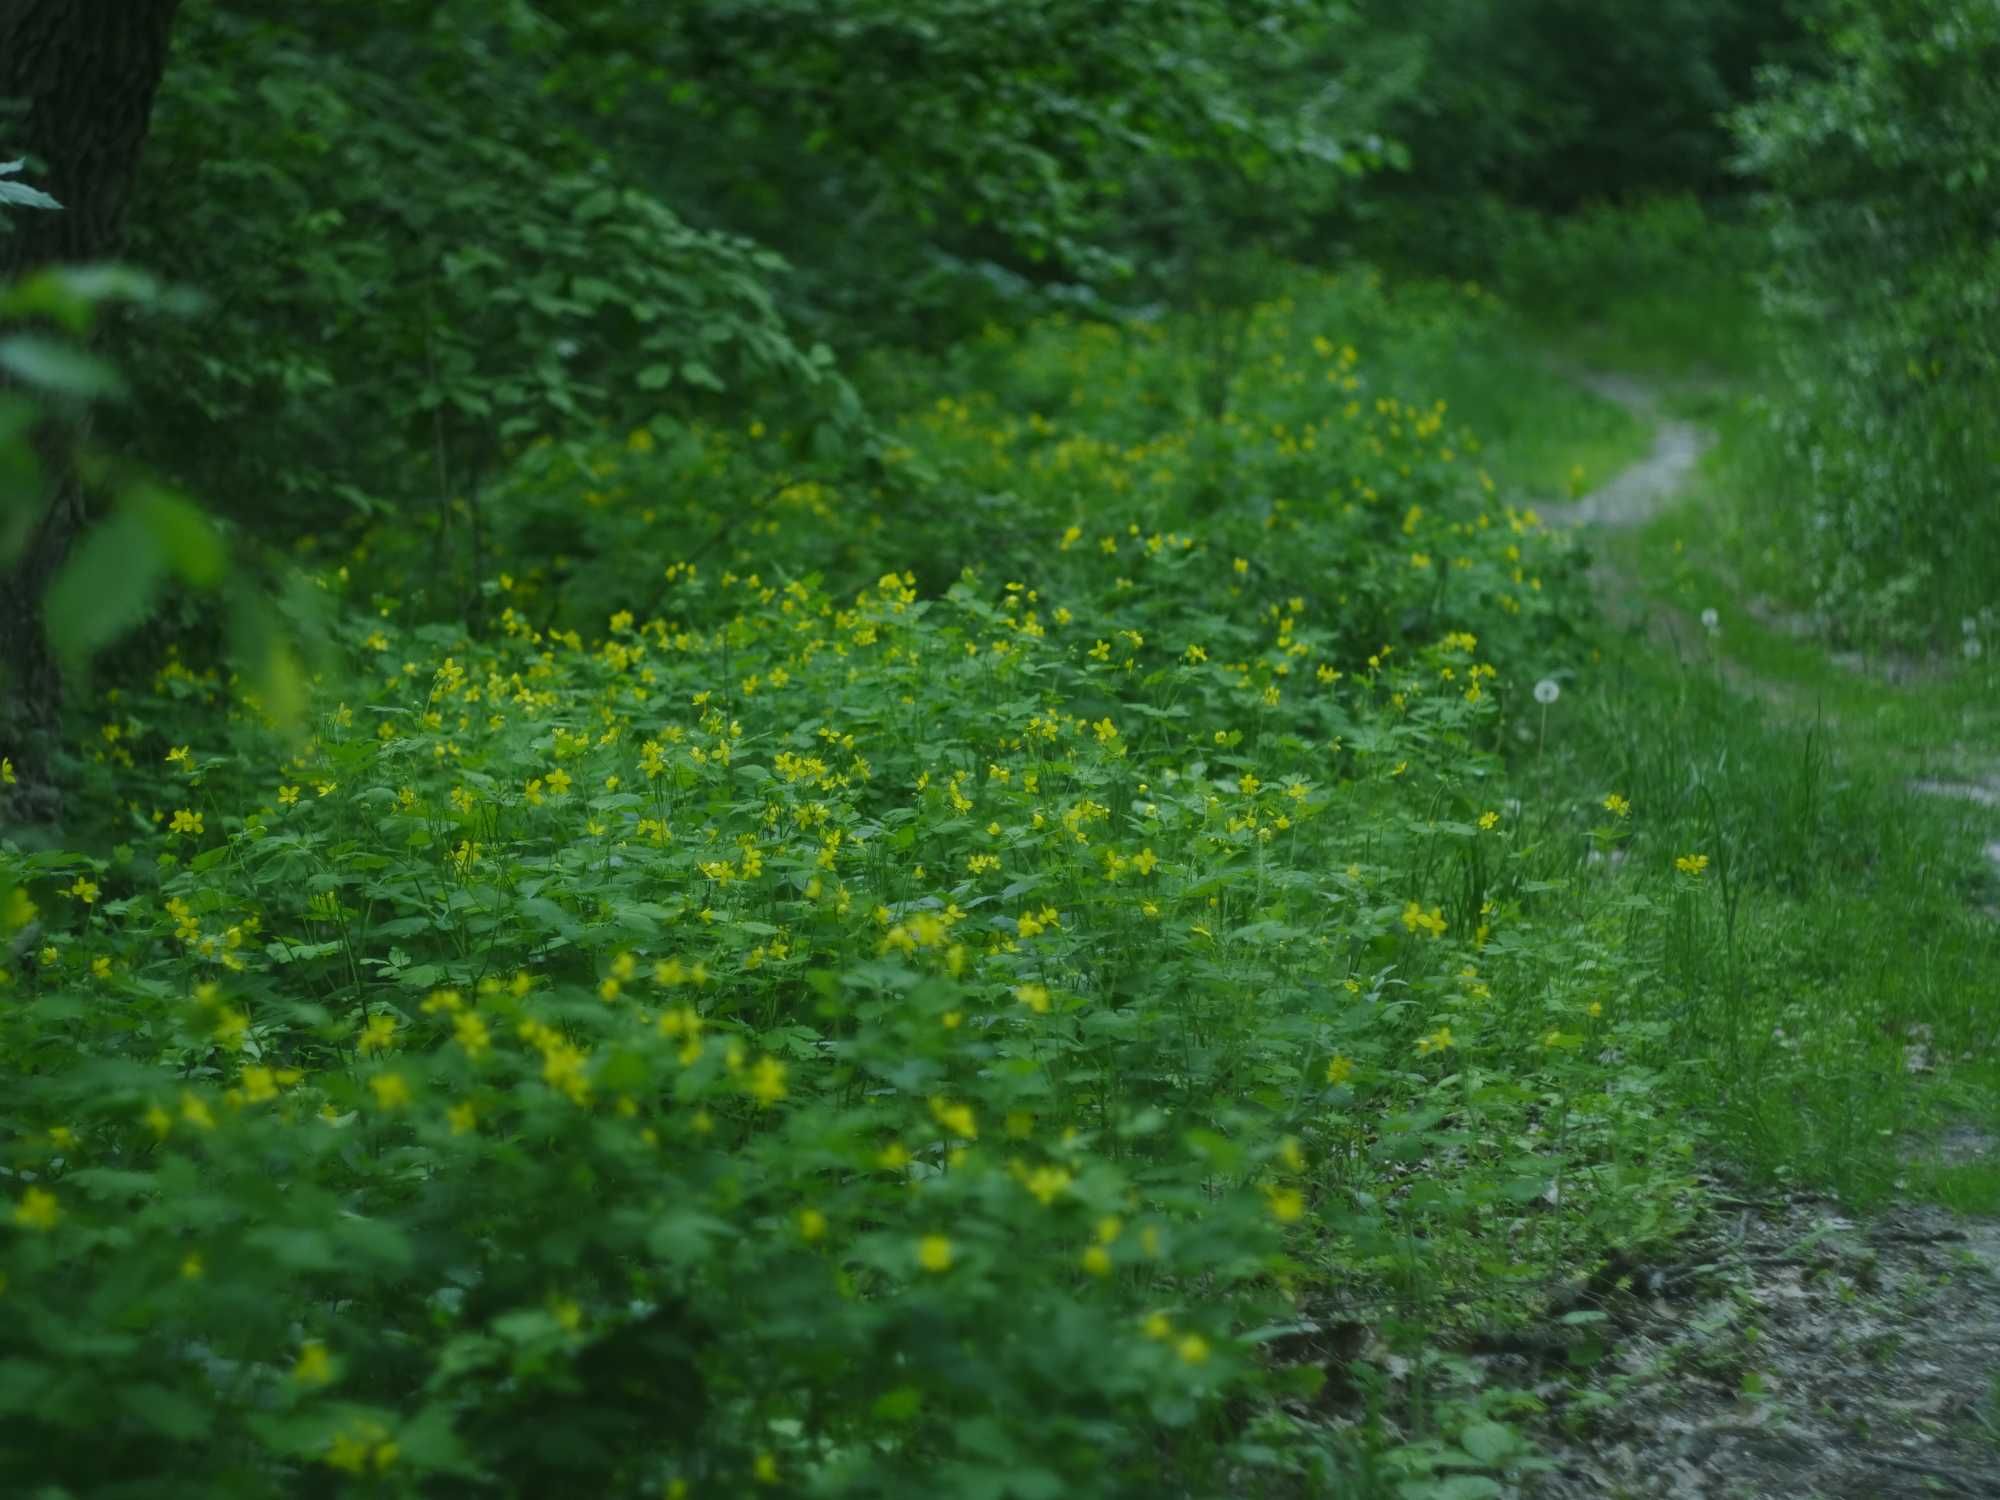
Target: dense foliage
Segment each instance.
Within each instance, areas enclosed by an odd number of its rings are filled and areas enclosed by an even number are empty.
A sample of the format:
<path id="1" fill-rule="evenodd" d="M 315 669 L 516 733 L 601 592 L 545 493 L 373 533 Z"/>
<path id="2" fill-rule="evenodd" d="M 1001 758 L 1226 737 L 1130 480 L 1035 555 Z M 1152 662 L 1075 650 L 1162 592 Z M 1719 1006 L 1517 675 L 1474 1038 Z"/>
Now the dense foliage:
<path id="1" fill-rule="evenodd" d="M 1389 175 L 1358 207 L 1381 221 L 1371 237 L 1424 264 L 1487 274 L 1500 268 L 1524 210 L 1556 214 L 1658 194 L 1717 194 L 1732 191 L 1726 112 L 1750 98 L 1757 66 L 1795 53 L 1801 33 L 1793 6 L 1768 0 L 1519 0 L 1505 5 L 1467 5 L 1448 0 L 1397 0 L 1362 7 L 1378 46 L 1403 43 L 1408 79 L 1385 104 L 1381 128 L 1408 149 L 1408 171 Z"/>
<path id="2" fill-rule="evenodd" d="M 653 10 L 601 5 L 498 6 L 430 0 L 323 6 L 292 19 L 211 0 L 187 8 L 153 128 L 153 160 L 134 211 L 134 257 L 215 300 L 199 322 L 149 324 L 129 349 L 137 402 L 127 446 L 252 518 L 276 507 L 295 529 L 318 530 L 353 514 L 424 510 L 459 543 L 440 555 L 458 574 L 453 610 L 479 567 L 482 490 L 524 435 L 577 436 L 599 420 L 624 430 L 651 412 L 795 414 L 823 452 L 854 450 L 854 410 L 831 364 L 865 340 L 936 339 L 1033 306 L 1039 289 L 1083 297 L 1127 277 L 1140 226 L 1117 205 L 1139 192 L 1170 253 L 1176 219 L 1149 178 L 1252 182 L 1310 163 L 1318 202 L 1344 177 L 1346 120 L 1286 81 L 1317 59 L 1344 11 L 1329 0 L 1267 0 L 1255 50 L 1232 40 L 1257 15 L 1193 2 L 1117 9 L 1065 0 L 828 5 L 790 0 L 713 0 Z"/>
<path id="3" fill-rule="evenodd" d="M 1745 165 L 1769 183 L 1774 259 L 1768 294 L 1786 334 L 1784 376 L 1771 403 L 1791 464 L 1782 479 L 1802 504 L 1796 531 L 1808 552 L 1817 607 L 1832 632 L 1846 639 L 1956 632 L 1960 619 L 1994 607 L 2000 570 L 2000 510 L 1992 503 L 1992 470 L 2000 445 L 2000 120 L 2000 19 L 1991 6 L 1958 0 L 1910 0 L 1892 5 L 1844 3 L 1832 5 L 1821 29 L 1828 63 L 1823 74 L 1775 75 L 1764 100 L 1738 117 Z"/>
<path id="4" fill-rule="evenodd" d="M 1686 1169 L 1639 1080 L 1604 1094 L 1578 1052 L 1600 1034 L 1646 1052 L 1652 1024 L 1625 1010 L 1655 970 L 1622 936 L 1635 908 L 1574 909 L 1550 879 L 1622 832 L 1625 809 L 1514 802 L 1497 752 L 1578 604 L 1568 546 L 1496 500 L 1446 413 L 1377 386 L 1353 343 L 1475 309 L 1389 307 L 1369 282 L 1342 282 L 1260 309 L 1231 414 L 1200 417 L 1180 330 L 1058 324 L 988 339 L 930 375 L 889 459 L 1009 493 L 1008 505 L 889 529 L 860 493 L 804 480 L 771 497 L 713 556 L 642 555 L 639 538 L 694 533 L 693 459 L 767 437 L 634 428 L 576 470 L 551 449 L 517 481 L 602 544 L 558 597 L 556 561 L 522 554 L 491 579 L 494 631 L 427 623 L 378 593 L 340 626 L 355 674 L 319 700 L 312 739 L 288 747 L 209 670 L 172 652 L 93 725 L 93 798 L 133 809 L 115 849 L 7 857 L 10 1230 L 0 1250 L 17 1342 L 4 1370 L 11 1484 L 54 1479 L 80 1491 L 151 1475 L 157 1493 L 265 1493 L 345 1480 L 443 1494 L 491 1480 L 613 1493 L 778 1487 L 822 1494 L 1124 1494 L 1397 1484 L 1403 1494 L 1474 1495 L 1524 1457 L 1486 1392 L 1432 1340 L 1521 1317 L 1519 1299 L 1472 1292 L 1485 1261 L 1543 1280 L 1675 1222 Z M 1328 1378 L 1283 1350 L 1309 1327 L 1382 1316 L 1417 1378 L 1393 1423 L 1330 1421 L 1295 1403 Z M 930 588 L 910 566 L 958 555 L 999 560 Z M 359 554 L 321 572 L 328 589 L 362 590 L 373 563 Z"/>
<path id="5" fill-rule="evenodd" d="M 1868 1066 L 1903 1014 L 1881 996 L 1806 1044 L 1742 1018 L 1798 966 L 1742 953 L 1746 880 L 1802 890 L 1835 858 L 1873 868 L 1893 843 L 1836 844 L 1809 755 L 1795 799 L 1771 801 L 1647 724 L 1592 642 L 1586 553 L 1533 506 L 1609 475 L 1648 440 L 1639 418 L 1492 353 L 1515 329 L 1483 288 L 1305 265 L 1363 224 L 1410 261 L 1476 265 L 1581 325 L 1615 265 L 1658 282 L 1714 238 L 1721 114 L 1796 36 L 1787 10 L 1719 0 L 1652 6 L 1387 7 L 1336 0 L 345 1 L 289 11 L 185 0 L 156 109 L 120 267 L 39 265 L 0 293 L 0 567 L 64 522 L 32 610 L 7 602 L 2 708 L 69 675 L 68 758 L 53 767 L 0 739 L 0 809 L 23 781 L 62 782 L 66 817 L 0 839 L 0 1490 L 79 1495 L 1348 1495 L 1480 1500 L 1543 1464 L 1522 1436 L 1634 1261 L 1696 1213 L 1688 1039 L 1729 1047 L 1731 1109 L 1839 1141 L 1853 1122 L 1757 1094 L 1754 1057 L 1783 1045 L 1785 1077 Z M 1838 12 L 1826 72 L 1783 76 L 1737 126 L 1777 205 L 1776 303 L 1799 314 L 1783 428 L 1815 478 L 1823 596 L 1875 611 L 1977 594 L 1971 509 L 1992 389 L 1991 20 L 1945 0 Z M 1484 421 L 1558 389 L 1571 412 L 1491 449 L 1439 391 L 1458 382 Z M 29 143 L 0 172 L 0 215 L 55 214 Z M 1590 695 L 1589 762 L 1550 773 L 1550 730 Z M 1683 191 L 1641 212 L 1548 212 L 1660 188 Z M 0 111 L 0 157 L 34 116 Z"/>

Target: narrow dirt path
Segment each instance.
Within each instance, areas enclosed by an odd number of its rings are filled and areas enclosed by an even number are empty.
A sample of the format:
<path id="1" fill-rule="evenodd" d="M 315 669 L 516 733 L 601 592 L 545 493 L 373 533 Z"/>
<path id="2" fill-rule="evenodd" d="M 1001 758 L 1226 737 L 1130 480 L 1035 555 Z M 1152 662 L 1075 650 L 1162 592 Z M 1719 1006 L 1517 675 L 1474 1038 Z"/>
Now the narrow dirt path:
<path id="1" fill-rule="evenodd" d="M 1664 415 L 1660 389 L 1633 375 L 1571 368 L 1563 372 L 1582 388 L 1618 404 L 1655 428 L 1650 453 L 1574 503 L 1545 503 L 1536 507 L 1546 521 L 1567 528 L 1631 529 L 1645 524 L 1681 497 L 1701 461 L 1718 440 L 1711 428 Z M 1591 574 L 1600 605 L 1615 623 L 1627 624 L 1644 616 L 1657 643 L 1675 652 L 1684 661 L 1701 654 L 1690 649 L 1706 632 L 1692 617 L 1654 603 L 1639 606 L 1644 593 L 1637 583 L 1600 560 Z M 2000 809 L 2000 764 L 1971 779 L 1914 778 L 1907 784 L 1914 794 L 1958 799 L 1983 809 Z M 1731 686 L 1783 712 L 1804 712 L 1808 707 L 1791 684 L 1759 676 L 1723 655 L 1716 663 Z M 1983 844 L 1987 859 L 2000 871 L 2000 822 Z M 1740 607 L 1752 617 L 1762 619 L 1768 612 L 1758 600 L 1745 600 Z M 1888 680 L 1912 680 L 1922 674 L 1906 664 Z M 1853 653 L 1828 657 L 1837 663 Z"/>
<path id="2" fill-rule="evenodd" d="M 1631 530 L 1642 526 L 1683 496 L 1702 459 L 1719 441 L 1713 429 L 1664 414 L 1660 390 L 1635 376 L 1566 367 L 1560 372 L 1580 387 L 1623 406 L 1655 431 L 1650 451 L 1589 494 L 1573 502 L 1537 502 L 1536 509 L 1546 523 L 1563 529 Z M 1652 600 L 1641 584 L 1598 555 L 1588 575 L 1600 610 L 1616 626 L 1642 625 L 1656 645 L 1686 664 L 1711 663 L 1734 688 L 1790 715 L 1809 711 L 1788 685 L 1758 677 L 1725 656 L 1709 651 L 1706 628 L 1693 615 Z"/>
<path id="3" fill-rule="evenodd" d="M 1605 1306 L 1606 1354 L 1588 1376 L 1583 1397 L 1560 1378 L 1539 1389 L 1558 1419 L 1540 1437 L 1557 1466 L 1528 1492 L 1541 1500 L 1862 1500 L 1933 1495 L 2000 1496 L 2000 1416 L 1991 1373 L 2000 1357 L 2000 1248 L 1993 1225 L 1967 1222 L 1935 1208 L 1907 1206 L 1858 1220 L 1823 1198 L 1731 1199 L 1720 1188 L 1723 1211 L 1685 1248 L 1687 1263 L 1656 1271 L 1630 1294 Z"/>
<path id="4" fill-rule="evenodd" d="M 1941 1495 L 2000 1497 L 2000 1225 L 1913 1204 L 1857 1219 L 1832 1200 L 1804 1193 L 1737 1199 L 1727 1183 L 1711 1183 L 1718 1212 L 1672 1266 L 1646 1267 L 1603 1304 L 1606 1353 L 1586 1377 L 1502 1362 L 1493 1375 L 1533 1390 L 1548 1406 L 1537 1436 L 1556 1466 L 1525 1489 L 1538 1500 L 1879 1500 Z M 1640 526 L 1681 496 L 1716 435 L 1694 424 L 1663 417 L 1658 391 L 1631 376 L 1570 372 L 1576 381 L 1655 425 L 1649 454 L 1575 504 L 1537 507 L 1555 525 L 1617 529 Z M 1647 605 L 1637 582 L 1600 563 L 1593 576 L 1610 618 L 1630 621 L 1642 607 L 1656 637 L 1686 658 L 1701 625 Z M 1912 793 L 1960 797 L 1971 807 L 2000 807 L 2000 777 L 1989 783 L 1912 783 Z M 1752 680 L 1722 663 L 1733 683 L 1783 711 L 1794 695 L 1787 684 Z M 2000 838 L 1986 852 L 2000 864 Z"/>
<path id="5" fill-rule="evenodd" d="M 1545 519 L 1562 526 L 1595 525 L 1619 530 L 1644 524 L 1681 493 L 1702 458 L 1717 440 L 1714 432 L 1697 424 L 1664 416 L 1657 390 L 1633 377 L 1603 372 L 1571 371 L 1570 377 L 1589 391 L 1622 406 L 1656 430 L 1651 452 L 1575 503 L 1538 506 Z"/>

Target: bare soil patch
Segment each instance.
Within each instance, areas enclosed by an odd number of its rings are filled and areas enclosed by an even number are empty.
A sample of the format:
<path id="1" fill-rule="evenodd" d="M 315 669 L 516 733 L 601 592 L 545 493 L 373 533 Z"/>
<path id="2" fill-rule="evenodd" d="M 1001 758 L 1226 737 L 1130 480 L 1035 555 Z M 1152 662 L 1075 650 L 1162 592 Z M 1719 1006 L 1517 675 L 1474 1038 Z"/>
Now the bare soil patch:
<path id="1" fill-rule="evenodd" d="M 1907 1205 L 1872 1218 L 1851 1217 L 1829 1200 L 1803 1196 L 1748 1203 L 1716 1218 L 1679 1266 L 1653 1269 L 1607 1306 L 1607 1351 L 1583 1381 L 1555 1378 L 1534 1387 L 1549 1407 L 1539 1438 L 1557 1465 L 1524 1492 L 1540 1500 L 1840 1500 L 1949 1494 L 2000 1497 L 2000 1405 L 1996 1405 L 1995 1372 L 2000 1366 L 2000 1225 Z"/>

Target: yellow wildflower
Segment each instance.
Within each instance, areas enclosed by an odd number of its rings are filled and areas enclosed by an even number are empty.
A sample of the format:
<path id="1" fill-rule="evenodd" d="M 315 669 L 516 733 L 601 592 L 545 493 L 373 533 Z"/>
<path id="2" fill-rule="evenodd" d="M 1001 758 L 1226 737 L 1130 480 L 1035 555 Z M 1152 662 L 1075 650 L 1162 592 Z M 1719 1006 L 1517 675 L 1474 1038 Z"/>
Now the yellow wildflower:
<path id="1" fill-rule="evenodd" d="M 40 1187 L 29 1187 L 13 1211 L 13 1222 L 26 1229 L 43 1232 L 53 1229 L 63 1215 L 60 1205 L 53 1194 Z"/>
<path id="2" fill-rule="evenodd" d="M 759 1059 L 752 1070 L 748 1090 L 755 1101 L 762 1107 L 770 1107 L 787 1096 L 787 1066 L 777 1059 L 767 1055 Z"/>
<path id="3" fill-rule="evenodd" d="M 368 1020 L 357 1042 L 357 1049 L 363 1056 L 387 1050 L 396 1044 L 397 1021 L 392 1015 L 378 1014 Z"/>
<path id="4" fill-rule="evenodd" d="M 370 1087 L 380 1108 L 386 1112 L 395 1112 L 405 1107 L 411 1102 L 412 1094 L 407 1082 L 400 1073 L 382 1073 L 370 1079 Z"/>
<path id="5" fill-rule="evenodd" d="M 333 1377 L 333 1366 L 325 1346 L 320 1340 L 308 1340 L 302 1346 L 292 1373 L 292 1379 L 301 1385 L 320 1386 L 329 1383 Z"/>

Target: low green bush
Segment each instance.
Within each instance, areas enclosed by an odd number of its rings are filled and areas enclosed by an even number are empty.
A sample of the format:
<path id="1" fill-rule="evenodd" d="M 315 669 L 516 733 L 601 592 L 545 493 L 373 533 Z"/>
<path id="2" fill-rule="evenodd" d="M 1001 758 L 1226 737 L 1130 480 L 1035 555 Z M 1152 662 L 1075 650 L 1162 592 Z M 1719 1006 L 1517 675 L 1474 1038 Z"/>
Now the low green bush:
<path id="1" fill-rule="evenodd" d="M 1536 1462 L 1507 1419 L 1533 1405 L 1452 1351 L 1524 1320 L 1616 1246 L 1663 1240 L 1689 1214 L 1688 1137 L 1656 1088 L 1652 960 L 1627 939 L 1643 896 L 1578 893 L 1586 854 L 1628 845 L 1646 815 L 1605 794 L 1521 803 L 1501 751 L 1535 744 L 1582 605 L 1573 549 L 1495 494 L 1443 412 L 1380 387 L 1347 331 L 1385 314 L 1377 283 L 1311 282 L 1251 315 L 1225 416 L 1205 418 L 1183 328 L 1047 324 L 902 373 L 926 391 L 879 462 L 937 503 L 901 513 L 833 482 L 753 483 L 730 465 L 782 435 L 640 429 L 589 452 L 533 449 L 494 503 L 523 542 L 569 516 L 568 555 L 499 551 L 485 630 L 429 621 L 389 589 L 423 548 L 385 535 L 320 567 L 351 670 L 319 685 L 310 739 L 287 742 L 238 683 L 179 652 L 102 701 L 85 791 L 107 832 L 91 852 L 0 850 L 0 1126 L 5 1132 L 0 1478 L 17 1493 L 854 1495 L 1487 1494 Z M 1649 849 L 1683 926 L 1708 920 L 1711 882 Z M 699 559 L 693 516 L 744 512 Z M 1343 1327 L 1367 1330 L 1350 1356 L 1314 1354 Z"/>

